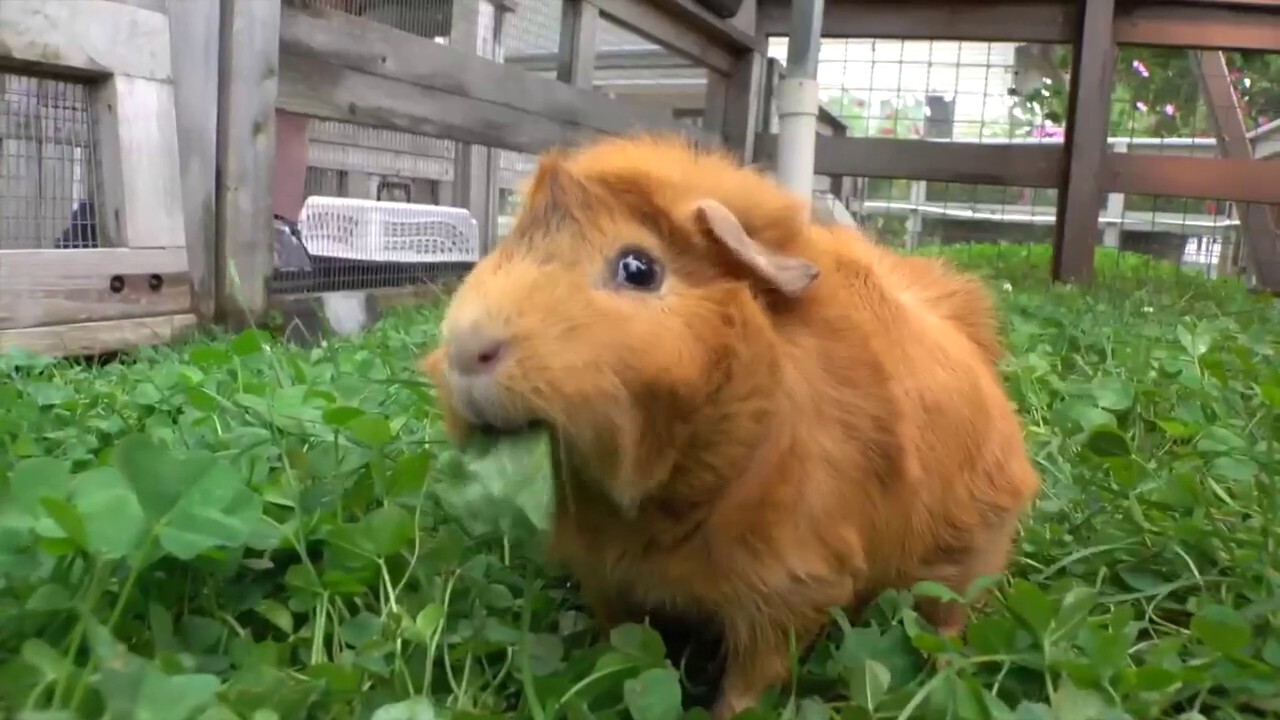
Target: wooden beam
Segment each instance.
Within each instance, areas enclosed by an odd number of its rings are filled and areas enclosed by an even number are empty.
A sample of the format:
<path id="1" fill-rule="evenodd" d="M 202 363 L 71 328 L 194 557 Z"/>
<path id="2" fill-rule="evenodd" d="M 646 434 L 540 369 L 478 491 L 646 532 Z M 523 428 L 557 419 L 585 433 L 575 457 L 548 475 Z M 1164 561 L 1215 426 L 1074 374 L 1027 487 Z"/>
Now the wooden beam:
<path id="1" fill-rule="evenodd" d="M 280 0 L 222 0 L 218 106 L 217 269 L 215 289 L 218 318 L 234 326 L 258 321 L 266 308 L 266 289 L 273 263 L 272 253 L 275 144 L 275 112 L 279 73 Z"/>
<path id="2" fill-rule="evenodd" d="M 185 245 L 185 231 L 177 123 L 172 83 L 119 74 L 94 87 L 90 94 L 96 122 L 93 130 L 101 168 L 95 212 L 103 245 L 130 247 L 181 247 Z"/>
<path id="3" fill-rule="evenodd" d="M 1225 159 L 1258 162 L 1263 168 L 1278 167 L 1273 161 L 1253 161 L 1253 150 L 1237 95 L 1231 83 L 1224 56 L 1219 52 L 1200 51 L 1193 55 L 1193 66 L 1204 97 L 1209 106 L 1209 121 L 1218 140 L 1219 152 Z M 1260 285 L 1271 291 L 1280 290 L 1280 229 L 1274 216 L 1264 205 L 1250 203 L 1239 206 L 1244 247 L 1249 266 Z M 1273 189 L 1280 185 L 1280 167 L 1267 174 L 1263 169 L 1264 179 Z"/>
<path id="4" fill-rule="evenodd" d="M 1000 41 L 1066 44 L 1073 42 L 1079 4 L 1074 0 L 994 0 L 983 2 L 968 0 L 962 3 L 925 0 L 859 0 L 855 2 L 828 3 L 824 8 L 823 37 L 883 38 L 887 39 Z M 1145 2 L 1117 2 L 1114 35 L 1118 44 L 1231 49 L 1276 50 L 1280 27 L 1280 7 L 1273 3 Z M 758 22 L 761 35 L 787 35 L 789 0 L 760 0 Z"/>
<path id="5" fill-rule="evenodd" d="M 723 20 L 708 10 L 697 0 L 648 0 L 643 4 L 650 4 L 664 12 L 675 21 L 686 24 L 712 41 L 720 45 L 733 55 L 748 51 L 763 52 L 767 49 L 752 30 L 740 27 L 731 20 Z M 749 4 L 748 0 L 744 0 L 743 7 Z"/>
<path id="6" fill-rule="evenodd" d="M 590 90 L 592 86 L 592 76 L 596 61 L 596 44 L 599 22 L 599 12 L 597 7 L 586 0 L 563 0 L 556 74 L 557 80 L 572 86 Z"/>
<path id="7" fill-rule="evenodd" d="M 186 245 L 195 313 L 203 320 L 212 321 L 215 316 L 216 208 L 217 118 L 220 0 L 168 0 L 175 107 Z"/>
<path id="8" fill-rule="evenodd" d="M 1108 171 L 1104 180 L 1105 190 L 1128 194 L 1183 198 L 1226 200 L 1242 203 L 1280 204 L 1280 163 L 1243 158 L 1213 158 L 1167 155 L 1113 154 L 1108 157 Z"/>
<path id="9" fill-rule="evenodd" d="M 493 198 L 496 192 L 492 183 L 493 167 L 491 152 L 482 145 L 466 142 L 455 142 L 451 203 L 469 211 L 476 224 L 482 252 L 486 251 L 491 243 L 496 225 Z M 488 32 L 482 26 L 481 4 L 473 2 L 454 2 L 451 9 L 452 16 L 449 46 L 469 56 L 476 56 L 491 60 L 494 53 L 493 43 L 501 32 L 500 18 L 495 15 Z M 446 137 L 457 138 L 457 134 L 449 133 Z M 421 44 L 422 40 L 416 38 L 412 41 Z"/>
<path id="10" fill-rule="evenodd" d="M 730 149 L 744 161 L 750 163 L 756 160 L 755 141 L 759 131 L 764 80 L 765 54 L 752 52 L 741 56 L 735 63 L 733 72 L 724 80 L 724 99 L 721 107 L 723 115 L 718 124 L 726 147 Z"/>
<path id="11" fill-rule="evenodd" d="M 164 249 L 115 249 L 0 251 L 0 330 L 50 325 L 189 312 L 192 303 L 186 253 L 182 248 Z"/>
<path id="12" fill-rule="evenodd" d="M 891 39 L 1002 41 L 1053 43 L 1069 42 L 1079 3 L 1060 0 L 999 0 L 992 2 L 905 2 L 901 0 L 859 0 L 855 2 L 829 2 L 824 5 L 822 37 L 886 38 Z M 789 0 L 759 0 L 757 21 L 758 33 L 764 36 L 789 34 Z"/>
<path id="13" fill-rule="evenodd" d="M 619 133 L 641 128 L 688 132 L 688 128 L 672 121 L 666 114 L 625 105 L 602 95 L 518 70 L 381 25 L 331 11 L 285 7 L 281 30 L 281 106 L 294 112 L 427 134 L 532 153 L 599 133 Z"/>
<path id="14" fill-rule="evenodd" d="M 1098 240 L 1098 219 L 1103 206 L 1102 172 L 1108 151 L 1108 136 L 1116 47 L 1113 41 L 1114 0 L 1089 0 L 1080 19 L 1074 51 L 1068 99 L 1066 132 L 1064 146 L 1066 161 L 1062 171 L 1053 246 L 1052 276 L 1055 281 L 1090 282 L 1093 276 L 1095 247 Z"/>
<path id="15" fill-rule="evenodd" d="M 1280 51 L 1280 6 L 1271 6 L 1271 12 L 1248 12 L 1237 8 L 1215 7 L 1200 7 L 1167 3 L 1126 6 L 1117 9 L 1115 33 L 1117 43 L 1124 44 L 1207 49 Z"/>
<path id="16" fill-rule="evenodd" d="M 44 68 L 78 71 L 87 76 L 127 76 L 165 82 L 170 80 L 170 57 L 168 21 L 164 14 L 132 5 L 91 0 L 3 0 L 0 4 L 0 58 Z"/>
<path id="17" fill-rule="evenodd" d="M 666 68 L 678 68 L 685 69 L 697 67 L 687 59 L 660 48 L 647 47 L 604 50 L 594 52 L 593 71 L 614 70 L 648 70 Z M 560 63 L 560 53 L 556 52 L 532 52 L 505 56 L 503 61 L 505 65 L 517 67 L 528 72 L 543 72 L 556 73 Z M 584 0 L 583 5 L 593 9 L 598 18 L 598 10 L 588 0 Z"/>
<path id="18" fill-rule="evenodd" d="M 684 20 L 672 16 L 668 2 L 651 2 L 644 0 L 590 0 L 605 18 L 646 39 L 715 72 L 726 75 L 732 72 L 734 59 L 750 46 L 726 46 L 722 39 L 710 37 Z"/>
<path id="19" fill-rule="evenodd" d="M 816 138 L 815 173 L 824 175 L 892 178 L 959 183 L 1041 188 L 1057 187 L 1064 163 L 1062 148 L 1057 145 L 1013 145 L 903 139 L 825 136 Z M 756 139 L 757 159 L 769 163 L 776 153 L 777 139 L 776 134 L 761 134 Z"/>
<path id="20" fill-rule="evenodd" d="M 194 313 L 163 316 L 81 323 L 0 331 L 0 353 L 20 349 L 28 352 L 50 356 L 82 356 L 129 350 L 143 346 L 167 344 L 198 328 L 199 323 Z"/>

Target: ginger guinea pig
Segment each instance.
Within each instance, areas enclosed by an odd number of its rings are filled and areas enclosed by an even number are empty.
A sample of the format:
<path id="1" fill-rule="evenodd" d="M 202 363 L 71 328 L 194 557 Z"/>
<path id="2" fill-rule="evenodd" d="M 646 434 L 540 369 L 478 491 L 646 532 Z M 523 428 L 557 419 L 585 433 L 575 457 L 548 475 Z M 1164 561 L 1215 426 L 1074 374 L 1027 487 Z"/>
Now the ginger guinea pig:
<path id="1" fill-rule="evenodd" d="M 1037 494 L 1040 482 L 1024 446 L 1021 425 L 996 372 L 1000 346 L 990 298 L 980 283 L 937 260 L 897 256 L 850 229 L 812 225 L 805 205 L 770 179 L 720 152 L 695 149 L 679 138 L 629 135 L 543 156 L 512 233 L 464 278 L 443 319 L 441 345 L 422 362 L 437 388 L 451 436 L 520 429 L 537 422 L 555 431 L 560 455 L 551 551 L 578 579 L 585 599 L 604 628 L 660 611 L 713 623 L 725 638 L 725 671 L 714 713 L 724 719 L 756 703 L 764 690 L 788 678 L 792 632 L 804 647 L 823 629 L 831 607 L 859 608 L 882 591 L 932 579 L 962 593 L 975 578 L 1004 571 L 1021 515 Z M 963 606 L 927 601 L 921 611 L 942 632 L 961 632 L 968 614 Z"/>

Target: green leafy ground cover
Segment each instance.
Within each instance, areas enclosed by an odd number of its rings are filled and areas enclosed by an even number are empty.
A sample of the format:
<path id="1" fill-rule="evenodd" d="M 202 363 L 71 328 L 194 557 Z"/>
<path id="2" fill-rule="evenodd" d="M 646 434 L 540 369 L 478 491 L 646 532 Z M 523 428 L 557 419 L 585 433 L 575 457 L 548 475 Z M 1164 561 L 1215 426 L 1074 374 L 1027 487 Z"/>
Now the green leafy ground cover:
<path id="1" fill-rule="evenodd" d="M 656 632 L 633 624 L 598 640 L 569 583 L 537 560 L 546 478 L 532 446 L 463 457 L 442 443 L 430 387 L 414 371 L 414 361 L 433 341 L 439 309 L 418 309 L 390 316 L 364 336 L 311 349 L 282 346 L 259 332 L 211 337 L 99 367 L 20 356 L 0 357 L 0 717 L 47 720 L 76 718 L 239 719 L 620 718 L 667 720 L 681 716 L 682 683 Z M 1005 309 L 1012 357 L 1005 372 L 1046 486 L 1024 530 L 1019 558 L 972 623 L 964 644 L 944 643 L 917 619 L 908 593 L 888 593 L 862 622 L 839 617 L 815 651 L 800 660 L 797 682 L 771 697 L 756 717 L 840 718 L 1261 718 L 1280 714 L 1280 551 L 1277 547 L 1280 312 L 1228 282 L 1154 280 L 1145 263 L 1099 258 L 1110 281 L 1130 280 L 1127 293 L 1045 289 L 1045 251 L 989 247 L 948 251 L 990 277 Z"/>

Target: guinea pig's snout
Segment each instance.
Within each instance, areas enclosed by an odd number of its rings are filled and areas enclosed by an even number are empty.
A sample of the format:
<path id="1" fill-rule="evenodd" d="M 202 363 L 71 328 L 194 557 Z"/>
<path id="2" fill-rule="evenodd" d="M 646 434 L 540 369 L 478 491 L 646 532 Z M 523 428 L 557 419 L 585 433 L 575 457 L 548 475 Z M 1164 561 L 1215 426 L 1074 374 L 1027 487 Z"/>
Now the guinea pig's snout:
<path id="1" fill-rule="evenodd" d="M 452 329 L 446 341 L 446 370 L 456 408 L 473 424 L 486 431 L 515 431 L 528 425 L 531 419 L 520 409 L 522 405 L 497 370 L 511 359 L 511 336 L 488 324 L 471 322 Z"/>
<path id="2" fill-rule="evenodd" d="M 454 333 L 453 337 L 449 339 L 448 361 L 452 370 L 459 375 L 469 377 L 490 373 L 499 365 L 504 356 L 507 342 L 500 334 L 478 326 L 472 325 Z"/>

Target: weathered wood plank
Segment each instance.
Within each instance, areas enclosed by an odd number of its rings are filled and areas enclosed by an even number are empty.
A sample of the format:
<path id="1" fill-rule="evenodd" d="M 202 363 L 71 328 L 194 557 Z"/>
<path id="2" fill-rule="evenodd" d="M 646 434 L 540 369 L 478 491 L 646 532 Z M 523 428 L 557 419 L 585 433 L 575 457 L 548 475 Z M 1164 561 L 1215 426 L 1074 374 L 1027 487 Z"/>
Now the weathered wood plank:
<path id="1" fill-rule="evenodd" d="M 273 188 L 275 153 L 275 109 L 279 79 L 280 0 L 222 0 L 218 111 L 218 172 L 217 203 L 218 223 L 216 295 L 217 317 L 233 325 L 256 321 L 266 308 L 266 284 L 272 268 Z"/>
<path id="2" fill-rule="evenodd" d="M 93 355 L 173 342 L 200 326 L 195 314 L 172 315 L 94 322 L 0 331 L 0 353 L 20 349 L 34 353 L 52 356 Z"/>
<path id="3" fill-rule="evenodd" d="M 1090 282 L 1093 276 L 1095 249 L 1099 238 L 1098 221 L 1103 205 L 1102 177 L 1108 151 L 1108 133 L 1116 49 L 1113 39 L 1114 0 L 1090 0 L 1085 6 L 1078 28 L 1070 78 L 1064 151 L 1067 160 L 1062 171 L 1053 244 L 1052 275 L 1055 281 Z"/>
<path id="4" fill-rule="evenodd" d="M 748 51 L 765 52 L 768 47 L 756 36 L 754 24 L 749 27 L 744 27 L 730 20 L 721 19 L 695 0 L 638 0 L 639 3 L 652 5 L 668 15 L 674 22 L 685 24 L 725 49 L 732 55 L 737 55 Z M 740 12 L 753 6 L 751 0 L 744 0 Z"/>
<path id="5" fill-rule="evenodd" d="M 592 76 L 596 61 L 596 38 L 600 22 L 598 8 L 586 0 L 563 0 L 556 70 L 557 80 L 572 86 L 590 90 L 592 86 Z"/>
<path id="6" fill-rule="evenodd" d="M 135 247 L 184 247 L 186 243 L 182 188 L 173 87 L 170 83 L 118 74 L 95 88 L 91 94 L 96 118 L 95 136 L 102 169 L 98 198 L 102 206 L 95 211 L 104 245 Z"/>
<path id="7" fill-rule="evenodd" d="M 1242 203 L 1280 204 L 1280 163 L 1243 158 L 1212 158 L 1168 155 L 1114 154 L 1108 158 L 1109 171 L 1104 179 L 1104 186 L 1107 191 L 1129 194 L 1220 200 L 1227 199 Z"/>
<path id="8" fill-rule="evenodd" d="M 1065 159 L 1060 145 L 1011 145 L 883 138 L 825 136 L 816 138 L 815 173 L 820 175 L 896 178 L 932 181 L 1042 188 L 1057 187 Z M 776 134 L 760 134 L 756 141 L 757 161 L 770 162 L 776 153 L 777 139 Z"/>
<path id="9" fill-rule="evenodd" d="M 724 91 L 723 116 L 718 123 L 726 146 L 746 162 L 754 162 L 757 158 L 755 140 L 759 132 L 762 115 L 762 100 L 765 85 L 764 78 L 766 57 L 763 53 L 751 52 L 742 55 L 735 61 L 732 71 L 724 80 Z"/>
<path id="10" fill-rule="evenodd" d="M 618 133 L 640 128 L 660 128 L 684 132 L 689 128 L 672 121 L 666 114 L 620 103 L 597 93 L 536 76 L 378 24 L 323 9 L 285 8 L 281 28 L 281 106 L 295 112 L 453 138 L 462 141 L 534 153 L 577 137 L 599 133 Z"/>
<path id="11" fill-rule="evenodd" d="M 168 20 L 164 14 L 136 6 L 100 0 L 3 0 L 0 4 L 0 56 L 42 67 L 72 69 L 94 75 L 123 75 L 160 81 L 169 81 L 171 74 Z"/>
<path id="12" fill-rule="evenodd" d="M 0 251 L 0 329 L 8 329 L 189 312 L 192 302 L 186 253 L 183 249 L 114 249 Z"/>
<path id="13" fill-rule="evenodd" d="M 823 37 L 843 37 L 929 40 L 1005 41 L 1067 44 L 1073 42 L 1079 4 L 1076 0 L 1002 0 L 951 2 L 932 0 L 863 0 L 845 3 L 828 3 L 824 8 Z M 1123 44 L 1221 49 L 1275 50 L 1280 11 L 1276 3 L 1119 2 L 1116 7 L 1115 42 Z M 784 35 L 788 33 L 789 4 L 788 0 L 760 0 L 757 21 L 761 35 Z"/>
<path id="14" fill-rule="evenodd" d="M 658 3 L 641 0 L 590 0 L 605 18 L 644 38 L 717 73 L 726 74 L 732 72 L 734 60 L 740 53 L 751 46 L 732 48 L 728 47 L 688 24 L 673 17 L 669 8 L 660 7 Z"/>
<path id="15" fill-rule="evenodd" d="M 1280 5 L 1271 7 L 1272 12 L 1245 12 L 1238 8 L 1200 7 L 1162 3 L 1158 4 L 1118 7 L 1115 29 L 1116 42 L 1122 44 L 1196 48 L 1276 51 L 1280 46 Z"/>
<path id="16" fill-rule="evenodd" d="M 901 0 L 860 0 L 856 2 L 831 2 L 824 5 L 822 32 L 823 37 L 845 37 L 930 40 L 1016 41 L 1050 43 L 1070 42 L 1079 2 L 1059 0 L 1000 0 L 989 2 L 905 2 Z M 762 35 L 788 35 L 790 3 L 786 0 L 759 0 L 756 31 Z"/>
<path id="17" fill-rule="evenodd" d="M 212 320 L 215 315 L 216 229 L 217 102 L 220 5 L 218 0 L 168 0 L 175 109 L 177 127 L 186 245 L 195 313 L 203 320 Z"/>

